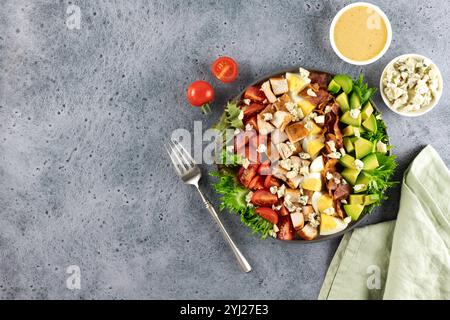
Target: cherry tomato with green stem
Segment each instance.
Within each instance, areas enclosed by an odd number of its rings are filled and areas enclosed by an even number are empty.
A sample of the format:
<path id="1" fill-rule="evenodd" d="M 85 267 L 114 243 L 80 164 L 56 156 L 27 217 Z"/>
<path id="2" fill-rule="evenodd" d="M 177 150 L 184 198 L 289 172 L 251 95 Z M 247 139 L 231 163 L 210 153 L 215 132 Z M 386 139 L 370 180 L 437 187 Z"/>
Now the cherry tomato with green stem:
<path id="1" fill-rule="evenodd" d="M 211 113 L 210 105 L 213 101 L 215 97 L 215 91 L 211 84 L 203 80 L 199 80 L 194 82 L 189 85 L 187 92 L 187 99 L 191 105 L 197 107 L 201 107 L 202 112 L 205 114 Z"/>

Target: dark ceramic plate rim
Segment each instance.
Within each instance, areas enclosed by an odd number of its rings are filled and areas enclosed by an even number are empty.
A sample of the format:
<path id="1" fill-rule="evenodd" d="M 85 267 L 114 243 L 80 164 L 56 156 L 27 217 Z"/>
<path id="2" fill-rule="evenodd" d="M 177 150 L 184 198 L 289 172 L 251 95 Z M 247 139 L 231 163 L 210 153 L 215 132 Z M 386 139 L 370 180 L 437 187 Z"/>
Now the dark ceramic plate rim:
<path id="1" fill-rule="evenodd" d="M 275 239 L 284 243 L 300 243 L 304 244 L 315 243 L 330 240 L 342 236 L 348 232 L 352 231 L 355 228 L 361 224 L 368 214 L 366 214 L 359 219 L 359 220 L 355 222 L 351 222 L 347 228 L 337 233 L 331 235 L 323 236 L 319 236 L 313 240 L 307 241 L 308 240 L 297 239 L 289 241 L 285 240 Z M 286 74 L 287 72 L 294 73 L 298 73 L 299 68 L 289 68 L 291 69 L 286 69 L 261 77 L 244 88 L 239 94 L 229 101 L 241 101 L 244 93 L 248 87 L 256 85 L 261 83 L 272 77 L 280 76 Z M 328 75 L 333 76 L 333 74 L 327 72 L 305 68 L 307 70 L 311 72 L 323 73 Z M 377 112 L 381 113 L 380 111 L 373 101 L 371 100 L 372 105 Z M 386 128 L 387 137 L 389 135 Z M 382 119 L 383 123 L 385 121 Z M 387 153 L 390 154 L 390 151 Z"/>

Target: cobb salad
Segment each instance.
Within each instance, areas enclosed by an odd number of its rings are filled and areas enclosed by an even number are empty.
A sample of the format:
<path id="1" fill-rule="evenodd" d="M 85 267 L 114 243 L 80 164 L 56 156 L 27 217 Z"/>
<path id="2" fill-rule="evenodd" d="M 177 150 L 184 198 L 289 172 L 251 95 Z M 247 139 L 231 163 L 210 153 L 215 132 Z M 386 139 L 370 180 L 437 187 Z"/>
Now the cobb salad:
<path id="1" fill-rule="evenodd" d="M 269 78 L 247 89 L 239 99 L 229 102 L 222 117 L 215 127 L 221 134 L 221 150 L 218 158 L 219 170 L 211 174 L 219 178 L 214 185 L 216 192 L 221 195 L 221 208 L 239 214 L 242 222 L 264 238 L 270 236 L 283 240 L 310 240 L 339 233 L 368 213 L 384 199 L 386 189 L 394 183 L 389 180 L 396 166 L 393 156 L 389 154 L 390 147 L 385 125 L 380 114 L 372 104 L 371 98 L 375 91 L 365 83 L 362 75 L 354 82 L 350 76 L 341 74 L 333 77 L 326 73 L 309 71 L 301 68 L 296 72 L 289 72 Z"/>

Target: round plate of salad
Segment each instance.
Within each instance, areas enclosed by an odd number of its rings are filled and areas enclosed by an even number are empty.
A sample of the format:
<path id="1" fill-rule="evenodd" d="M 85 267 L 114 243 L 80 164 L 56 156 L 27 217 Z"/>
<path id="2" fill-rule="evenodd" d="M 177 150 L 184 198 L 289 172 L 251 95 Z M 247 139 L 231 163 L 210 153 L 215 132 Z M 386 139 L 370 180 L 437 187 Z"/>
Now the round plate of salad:
<path id="1" fill-rule="evenodd" d="M 367 86 L 362 74 L 355 80 L 344 74 L 332 75 L 328 73 L 299 68 L 265 77 L 246 88 L 238 97 L 229 101 L 221 118 L 214 128 L 220 131 L 220 144 L 216 158 L 219 170 L 211 174 L 219 179 L 213 186 L 221 198 L 221 208 L 239 215 L 243 224 L 263 238 L 270 236 L 282 240 L 297 240 L 301 242 L 315 242 L 339 236 L 355 227 L 359 222 L 386 198 L 385 191 L 394 184 L 390 179 L 396 167 L 395 157 L 391 155 L 388 134 L 380 113 L 371 99 L 376 90 Z"/>

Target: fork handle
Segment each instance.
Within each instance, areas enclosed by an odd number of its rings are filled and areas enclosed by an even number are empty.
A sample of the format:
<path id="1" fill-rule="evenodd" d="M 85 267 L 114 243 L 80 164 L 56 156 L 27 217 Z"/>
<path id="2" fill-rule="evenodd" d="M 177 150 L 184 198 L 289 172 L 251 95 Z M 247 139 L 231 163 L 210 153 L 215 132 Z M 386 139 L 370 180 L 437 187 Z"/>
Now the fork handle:
<path id="1" fill-rule="evenodd" d="M 221 221 L 216 211 L 210 202 L 202 192 L 198 186 L 197 188 L 198 192 L 199 192 L 203 202 L 206 208 L 219 226 L 222 233 L 224 237 L 227 241 L 233 252 L 237 260 L 243 271 L 247 273 L 251 271 L 252 269 L 250 265 L 247 260 L 236 245 L 229 235 Z"/>

